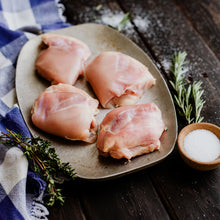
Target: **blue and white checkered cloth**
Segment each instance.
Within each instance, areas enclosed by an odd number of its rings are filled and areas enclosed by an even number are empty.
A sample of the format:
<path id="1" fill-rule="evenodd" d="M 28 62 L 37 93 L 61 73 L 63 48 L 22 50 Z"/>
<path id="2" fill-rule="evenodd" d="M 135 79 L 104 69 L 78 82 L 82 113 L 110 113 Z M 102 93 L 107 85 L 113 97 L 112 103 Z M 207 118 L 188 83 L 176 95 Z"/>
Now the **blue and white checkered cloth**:
<path id="1" fill-rule="evenodd" d="M 56 0 L 0 0 L 0 131 L 5 131 L 5 128 L 30 136 L 29 132 L 22 118 L 19 108 L 15 105 L 16 101 L 15 90 L 15 75 L 16 63 L 19 52 L 23 45 L 30 39 L 41 33 L 47 32 L 69 26 L 70 24 L 66 23 L 62 14 L 63 6 Z M 0 143 L 0 220 L 41 219 L 47 219 L 48 211 L 43 204 L 42 199 L 46 186 L 45 182 L 38 177 L 35 173 L 28 171 L 28 161 L 19 148 L 15 147 L 9 148 Z"/>

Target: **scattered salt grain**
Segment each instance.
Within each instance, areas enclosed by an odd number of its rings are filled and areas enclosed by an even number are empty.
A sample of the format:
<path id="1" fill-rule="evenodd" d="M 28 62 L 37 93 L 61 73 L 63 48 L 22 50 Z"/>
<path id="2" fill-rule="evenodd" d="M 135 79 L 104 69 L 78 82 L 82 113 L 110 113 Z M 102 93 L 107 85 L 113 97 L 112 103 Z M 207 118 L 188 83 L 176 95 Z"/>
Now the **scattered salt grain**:
<path id="1" fill-rule="evenodd" d="M 133 19 L 134 24 L 138 27 L 138 29 L 142 32 L 148 31 L 147 30 L 150 24 L 150 22 L 147 17 L 143 18 L 140 16 L 136 16 L 134 20 Z"/>
<path id="2" fill-rule="evenodd" d="M 171 62 L 166 60 L 167 59 L 165 59 L 161 61 L 161 63 L 165 71 L 169 71 L 171 67 Z"/>
<path id="3" fill-rule="evenodd" d="M 201 162 L 209 162 L 214 160 L 220 156 L 220 142 L 217 136 L 213 133 L 212 132 L 205 129 L 198 129 L 191 132 L 187 135 L 186 136 L 184 140 L 184 147 L 187 154 L 191 158 Z"/>
<path id="4" fill-rule="evenodd" d="M 104 14 L 106 15 L 102 15 L 101 19 L 104 24 L 109 25 L 116 28 L 118 25 L 122 20 L 124 16 L 124 14 L 120 13 L 121 14 L 110 15 L 106 14 L 108 15 Z"/>

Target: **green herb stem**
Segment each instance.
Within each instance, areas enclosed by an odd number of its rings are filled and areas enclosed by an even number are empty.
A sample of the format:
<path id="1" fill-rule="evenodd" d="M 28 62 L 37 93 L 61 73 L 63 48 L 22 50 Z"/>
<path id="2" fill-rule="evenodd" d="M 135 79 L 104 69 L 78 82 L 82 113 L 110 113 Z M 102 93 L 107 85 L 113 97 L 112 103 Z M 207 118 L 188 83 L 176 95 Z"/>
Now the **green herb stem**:
<path id="1" fill-rule="evenodd" d="M 121 31 L 127 23 L 128 22 L 130 21 L 130 13 L 126 13 L 123 18 L 118 25 L 117 28 L 118 31 Z"/>

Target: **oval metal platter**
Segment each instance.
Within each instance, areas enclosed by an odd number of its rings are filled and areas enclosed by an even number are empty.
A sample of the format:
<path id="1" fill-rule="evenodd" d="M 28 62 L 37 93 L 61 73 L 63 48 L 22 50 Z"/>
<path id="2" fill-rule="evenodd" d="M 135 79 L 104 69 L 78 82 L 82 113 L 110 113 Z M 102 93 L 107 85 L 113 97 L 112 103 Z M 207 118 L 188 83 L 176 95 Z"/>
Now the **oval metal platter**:
<path id="1" fill-rule="evenodd" d="M 51 84 L 37 75 L 35 68 L 35 61 L 40 50 L 40 46 L 42 42 L 41 35 L 27 42 L 22 49 L 19 55 L 16 71 L 16 91 L 19 105 L 24 119 L 28 127 L 33 135 L 45 138 L 51 141 L 51 145 L 55 148 L 60 158 L 64 162 L 69 162 L 74 169 L 78 177 L 86 179 L 101 180 L 121 176 L 153 165 L 160 162 L 171 153 L 175 145 L 177 133 L 177 120 L 174 105 L 169 91 L 164 80 L 156 67 L 148 56 L 138 46 L 118 32 L 104 25 L 96 24 L 90 24 L 84 24 L 58 30 L 52 33 L 70 36 L 80 39 L 88 45 L 92 53 L 91 60 L 101 52 L 106 51 L 119 51 L 133 57 L 141 62 L 148 67 L 150 72 L 156 79 L 156 85 L 149 89 L 145 93 L 138 103 L 143 103 L 152 102 L 156 103 L 161 110 L 164 121 L 168 130 L 164 132 L 161 138 L 161 146 L 160 150 L 134 158 L 129 161 L 125 160 L 118 160 L 111 158 L 105 158 L 99 155 L 96 144 L 89 144 L 78 141 L 71 141 L 48 134 L 36 128 L 31 121 L 31 109 L 35 100 L 43 90 Z M 77 81 L 75 85 L 89 93 L 92 97 L 96 97 L 84 77 L 80 77 Z M 100 113 L 95 117 L 99 125 L 106 114 L 109 110 L 100 108 Z"/>

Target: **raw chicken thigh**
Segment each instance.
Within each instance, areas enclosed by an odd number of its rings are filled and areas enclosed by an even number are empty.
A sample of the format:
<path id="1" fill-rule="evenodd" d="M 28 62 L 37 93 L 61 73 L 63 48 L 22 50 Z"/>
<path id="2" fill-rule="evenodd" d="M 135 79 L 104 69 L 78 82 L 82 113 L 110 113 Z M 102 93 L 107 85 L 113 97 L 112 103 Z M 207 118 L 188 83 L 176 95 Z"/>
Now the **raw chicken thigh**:
<path id="1" fill-rule="evenodd" d="M 85 44 L 79 40 L 72 37 L 65 36 L 47 33 L 42 36 L 42 40 L 47 47 L 47 48 L 42 50 L 39 54 L 36 61 L 36 66 L 37 72 L 43 77 L 52 82 L 52 84 L 61 83 L 69 84 L 73 85 L 77 79 L 79 75 L 82 75 L 83 73 L 85 62 L 91 53 L 89 49 L 86 44 Z"/>
<path id="2" fill-rule="evenodd" d="M 103 52 L 98 56 L 86 67 L 85 74 L 88 81 L 92 87 L 101 104 L 105 108 L 110 108 L 120 106 L 130 105 L 135 104 L 138 100 L 143 94 L 145 90 L 155 84 L 155 80 L 148 70 L 148 68 L 138 61 L 131 57 L 127 55 L 117 52 L 110 51 L 108 52 Z"/>
<path id="3" fill-rule="evenodd" d="M 120 107 L 113 110 L 108 113 L 103 120 L 100 126 L 101 128 L 98 138 L 97 143 L 97 147 L 101 155 L 106 156 L 110 156 L 117 159 L 123 158 L 130 159 L 133 157 L 147 153 L 152 152 L 160 147 L 160 138 L 165 128 L 160 109 L 153 103 L 146 103 L 148 104 L 143 104 Z"/>
<path id="4" fill-rule="evenodd" d="M 34 106 L 32 110 L 32 121 L 35 126 L 46 132 L 72 140 L 80 140 L 91 143 L 95 142 L 97 137 L 96 131 L 97 133 L 98 126 L 94 117 L 98 112 L 98 100 L 91 98 L 87 93 L 82 90 L 70 85 L 66 84 L 60 84 L 51 86 L 41 93 L 39 97 L 35 101 Z"/>

